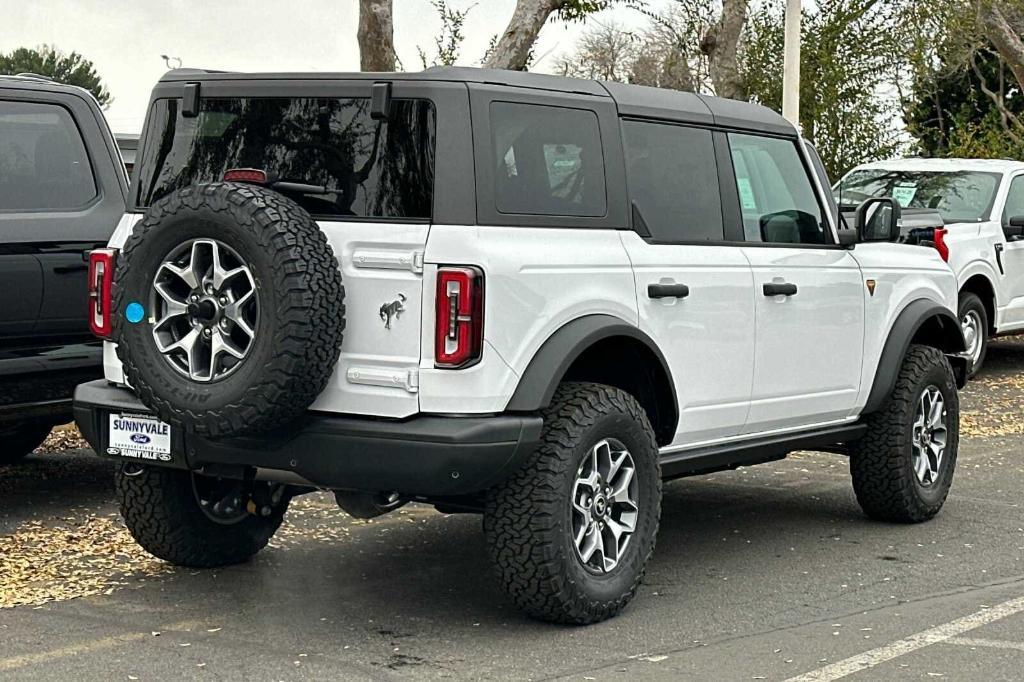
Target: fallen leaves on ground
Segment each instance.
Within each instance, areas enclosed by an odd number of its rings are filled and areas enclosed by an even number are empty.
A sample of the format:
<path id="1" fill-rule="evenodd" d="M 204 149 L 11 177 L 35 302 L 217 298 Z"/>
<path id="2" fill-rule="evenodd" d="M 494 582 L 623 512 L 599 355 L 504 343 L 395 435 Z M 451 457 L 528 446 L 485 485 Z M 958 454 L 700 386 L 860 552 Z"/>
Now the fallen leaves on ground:
<path id="1" fill-rule="evenodd" d="M 42 604 L 107 593 L 136 581 L 141 577 L 171 572 L 170 567 L 147 554 L 137 545 L 118 518 L 90 516 L 83 519 L 63 519 L 55 525 L 48 525 L 40 521 L 27 521 L 9 535 L 0 536 L 0 608 Z"/>
<path id="2" fill-rule="evenodd" d="M 36 449 L 35 452 L 42 453 L 57 453 L 69 450 L 86 449 L 90 447 L 74 424 L 59 426 L 54 428 L 41 446 Z"/>

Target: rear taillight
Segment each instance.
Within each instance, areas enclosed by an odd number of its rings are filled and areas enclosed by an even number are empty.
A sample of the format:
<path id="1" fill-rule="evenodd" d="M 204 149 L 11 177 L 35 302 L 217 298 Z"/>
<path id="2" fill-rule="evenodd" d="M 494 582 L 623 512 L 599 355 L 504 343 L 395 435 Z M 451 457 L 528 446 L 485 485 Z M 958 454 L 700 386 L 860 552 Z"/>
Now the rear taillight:
<path id="1" fill-rule="evenodd" d="M 476 267 L 439 267 L 437 278 L 435 352 L 435 366 L 442 368 L 462 368 L 473 364 L 480 360 L 483 339 L 484 293 L 483 273 Z"/>
<path id="2" fill-rule="evenodd" d="M 109 338 L 112 330 L 112 285 L 116 253 L 115 249 L 103 248 L 89 252 L 88 291 L 89 309 L 88 314 L 91 331 L 97 336 L 104 339 Z"/>
<path id="3" fill-rule="evenodd" d="M 947 228 L 935 228 L 933 236 L 933 242 L 940 256 L 944 261 L 948 262 L 950 254 L 949 247 L 945 240 L 948 233 Z"/>

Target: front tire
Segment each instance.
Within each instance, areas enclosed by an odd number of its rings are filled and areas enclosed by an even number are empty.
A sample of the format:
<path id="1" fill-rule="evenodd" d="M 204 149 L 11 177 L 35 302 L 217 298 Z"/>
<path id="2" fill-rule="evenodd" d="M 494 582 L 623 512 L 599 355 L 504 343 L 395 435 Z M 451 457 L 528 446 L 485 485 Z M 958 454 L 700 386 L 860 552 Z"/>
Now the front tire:
<path id="1" fill-rule="evenodd" d="M 158 467 L 141 467 L 132 464 L 120 467 L 116 474 L 116 492 L 122 516 L 132 536 L 150 554 L 176 565 L 189 567 L 208 568 L 230 565 L 246 561 L 263 549 L 281 524 L 289 501 L 286 494 L 264 507 L 267 511 L 251 514 L 245 509 L 246 503 L 232 487 L 242 483 L 201 476 L 192 472 Z"/>
<path id="2" fill-rule="evenodd" d="M 966 355 L 968 359 L 967 378 L 975 376 L 982 366 L 987 353 L 989 322 L 987 311 L 982 301 L 975 293 L 965 293 L 960 296 L 958 314 L 966 344 Z"/>
<path id="3" fill-rule="evenodd" d="M 50 423 L 27 422 L 8 428 L 0 428 L 0 465 L 8 465 L 19 461 L 31 453 L 44 442 L 51 430 Z"/>
<path id="4" fill-rule="evenodd" d="M 561 384 L 544 416 L 543 440 L 530 461 L 511 479 L 488 492 L 483 522 L 489 553 L 505 592 L 518 607 L 535 618 L 556 623 L 583 624 L 598 622 L 617 615 L 634 597 L 654 547 L 660 517 L 661 483 L 657 444 L 646 414 L 631 395 L 613 387 L 587 383 Z"/>
<path id="5" fill-rule="evenodd" d="M 956 383 L 952 368 L 943 353 L 935 348 L 912 344 L 904 360 L 894 389 L 884 405 L 867 419 L 868 431 L 851 449 L 850 469 L 858 502 L 869 517 L 879 520 L 906 523 L 922 522 L 935 516 L 943 506 L 953 480 L 958 448 L 959 424 L 959 407 Z"/>

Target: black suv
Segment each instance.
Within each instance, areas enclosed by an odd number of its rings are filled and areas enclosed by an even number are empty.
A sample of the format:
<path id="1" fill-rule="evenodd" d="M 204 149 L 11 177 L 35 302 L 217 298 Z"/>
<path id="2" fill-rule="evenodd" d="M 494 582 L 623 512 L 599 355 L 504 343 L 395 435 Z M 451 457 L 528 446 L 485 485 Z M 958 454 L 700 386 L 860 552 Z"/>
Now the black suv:
<path id="1" fill-rule="evenodd" d="M 16 461 L 40 445 L 53 425 L 70 421 L 72 392 L 76 384 L 102 376 L 102 346 L 90 335 L 86 302 L 87 251 L 105 244 L 124 211 L 128 183 L 125 168 L 99 105 L 87 91 L 29 74 L 0 77 L 0 444 L 0 464 Z"/>

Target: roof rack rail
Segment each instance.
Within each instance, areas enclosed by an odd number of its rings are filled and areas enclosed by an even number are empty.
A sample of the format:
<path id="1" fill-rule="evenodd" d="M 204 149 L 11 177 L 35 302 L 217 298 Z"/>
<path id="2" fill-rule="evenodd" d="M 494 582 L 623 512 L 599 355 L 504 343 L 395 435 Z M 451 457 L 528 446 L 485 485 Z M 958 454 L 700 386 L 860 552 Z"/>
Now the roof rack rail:
<path id="1" fill-rule="evenodd" d="M 28 72 L 23 72 L 21 73 L 15 74 L 15 76 L 21 78 L 38 80 L 47 82 L 56 83 L 57 81 L 50 77 L 39 74 Z"/>

